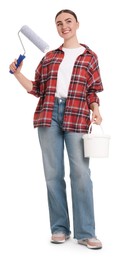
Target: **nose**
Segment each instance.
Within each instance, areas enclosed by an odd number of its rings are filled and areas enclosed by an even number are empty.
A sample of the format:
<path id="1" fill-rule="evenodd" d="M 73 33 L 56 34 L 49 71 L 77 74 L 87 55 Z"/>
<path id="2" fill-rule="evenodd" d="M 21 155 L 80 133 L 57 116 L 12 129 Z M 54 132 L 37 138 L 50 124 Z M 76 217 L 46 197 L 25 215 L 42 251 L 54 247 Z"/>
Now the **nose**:
<path id="1" fill-rule="evenodd" d="M 65 22 L 62 24 L 62 28 L 65 29 L 67 26 Z"/>

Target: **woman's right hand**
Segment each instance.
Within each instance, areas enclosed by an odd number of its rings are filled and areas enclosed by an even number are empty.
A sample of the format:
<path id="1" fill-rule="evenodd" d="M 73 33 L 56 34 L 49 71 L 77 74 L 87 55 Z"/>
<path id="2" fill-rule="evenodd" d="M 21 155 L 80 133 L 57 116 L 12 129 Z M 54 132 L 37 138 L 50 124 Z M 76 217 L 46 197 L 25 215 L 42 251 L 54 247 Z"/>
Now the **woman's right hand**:
<path id="1" fill-rule="evenodd" d="M 18 74 L 20 72 L 23 65 L 23 60 L 18 67 L 19 68 L 16 67 L 17 61 L 17 59 L 15 59 L 14 62 L 11 63 L 9 67 L 10 71 L 14 72 L 12 73 L 14 74 Z"/>

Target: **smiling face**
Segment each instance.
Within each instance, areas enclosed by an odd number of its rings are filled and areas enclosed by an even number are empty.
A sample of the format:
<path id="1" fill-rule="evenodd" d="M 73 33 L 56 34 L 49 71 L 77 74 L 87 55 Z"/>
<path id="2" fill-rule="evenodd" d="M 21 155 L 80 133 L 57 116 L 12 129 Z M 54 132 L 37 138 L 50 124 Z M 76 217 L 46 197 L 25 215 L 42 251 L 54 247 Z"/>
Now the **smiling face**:
<path id="1" fill-rule="evenodd" d="M 65 40 L 63 41 L 67 40 L 72 39 L 76 37 L 76 30 L 78 29 L 79 25 L 78 21 L 75 18 L 72 14 L 68 13 L 64 13 L 66 12 L 62 13 L 57 16 L 55 21 L 57 30 L 59 35 Z"/>

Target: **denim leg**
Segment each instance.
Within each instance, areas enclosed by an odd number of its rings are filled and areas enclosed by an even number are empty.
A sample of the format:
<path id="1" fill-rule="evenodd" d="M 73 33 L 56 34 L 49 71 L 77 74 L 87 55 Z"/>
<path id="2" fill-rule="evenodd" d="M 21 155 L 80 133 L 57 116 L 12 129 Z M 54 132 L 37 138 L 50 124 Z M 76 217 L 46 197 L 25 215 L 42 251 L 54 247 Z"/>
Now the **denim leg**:
<path id="1" fill-rule="evenodd" d="M 93 195 L 93 191 L 92 182 L 90 177 L 89 160 L 88 158 L 84 158 L 83 151 L 83 145 L 82 134 L 80 133 L 73 133 L 65 132 L 64 137 L 65 137 L 65 141 L 70 164 L 70 171 L 71 187 L 72 195 L 73 215 L 74 237 L 74 238 L 79 239 L 81 239 L 95 237 L 95 224 L 94 216 Z"/>
<path id="2" fill-rule="evenodd" d="M 58 122 L 58 109 L 60 112 L 60 108 L 58 108 L 58 105 L 55 105 L 51 127 L 39 127 L 38 130 L 39 139 L 42 152 L 43 161 L 45 177 L 47 188 L 48 200 L 50 219 L 51 232 L 54 233 L 62 232 L 68 235 L 70 234 L 70 227 L 68 210 L 66 192 L 66 184 L 64 178 L 65 174 L 64 169 L 64 135 L 62 130 Z"/>

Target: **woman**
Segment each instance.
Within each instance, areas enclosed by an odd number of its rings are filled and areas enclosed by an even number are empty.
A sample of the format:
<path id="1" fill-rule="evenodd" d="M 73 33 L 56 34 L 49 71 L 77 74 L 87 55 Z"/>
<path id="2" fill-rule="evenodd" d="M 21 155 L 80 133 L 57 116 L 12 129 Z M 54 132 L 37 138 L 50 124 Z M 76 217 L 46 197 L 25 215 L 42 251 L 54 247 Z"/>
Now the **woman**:
<path id="1" fill-rule="evenodd" d="M 10 65 L 10 69 L 16 78 L 20 83 L 29 93 L 39 97 L 39 101 L 34 116 L 34 127 L 38 127 L 38 134 L 42 153 L 45 177 L 47 188 L 50 222 L 51 231 L 52 235 L 51 240 L 52 243 L 64 243 L 70 236 L 71 232 L 66 192 L 66 188 L 64 166 L 64 145 L 66 146 L 70 167 L 70 173 L 73 213 L 73 220 L 74 238 L 77 239 L 78 243 L 92 249 L 97 249 L 102 248 L 102 243 L 97 238 L 95 232 L 95 226 L 92 183 L 90 175 L 89 163 L 89 159 L 84 157 L 83 148 L 83 134 L 88 132 L 90 123 L 101 124 L 102 120 L 99 109 L 99 99 L 96 93 L 103 90 L 98 63 L 97 55 L 85 45 L 79 43 L 76 33 L 79 27 L 79 23 L 76 14 L 70 10 L 62 10 L 56 14 L 55 22 L 59 36 L 63 38 L 63 44 L 58 48 L 47 53 L 42 59 L 36 70 L 34 81 L 29 80 L 20 72 L 23 64 L 16 68 L 16 60 Z"/>

